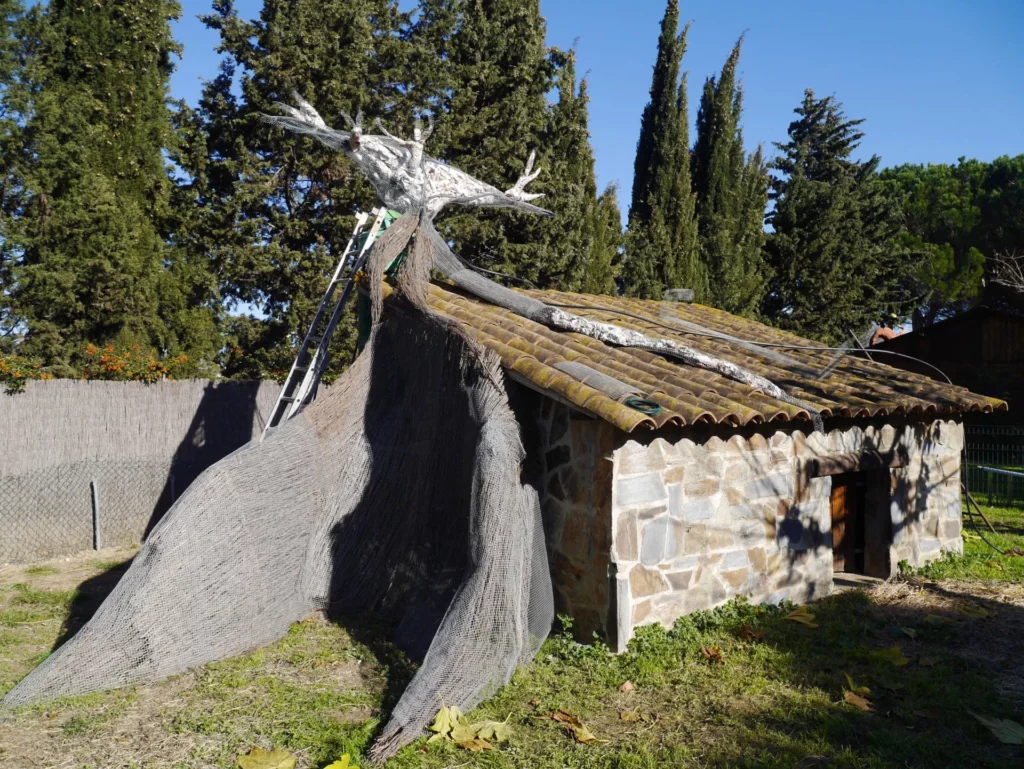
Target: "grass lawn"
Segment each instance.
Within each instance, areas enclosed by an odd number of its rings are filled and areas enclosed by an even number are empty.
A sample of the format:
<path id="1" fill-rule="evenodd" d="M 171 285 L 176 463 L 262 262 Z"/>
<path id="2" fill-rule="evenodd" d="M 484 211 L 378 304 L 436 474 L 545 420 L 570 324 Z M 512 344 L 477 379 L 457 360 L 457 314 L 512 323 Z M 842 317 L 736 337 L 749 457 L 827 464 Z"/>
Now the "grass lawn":
<path id="1" fill-rule="evenodd" d="M 599 645 L 581 646 L 562 633 L 551 637 L 533 663 L 519 671 L 511 684 L 469 716 L 471 720 L 509 720 L 514 734 L 496 750 L 473 754 L 448 743 L 414 742 L 386 766 L 395 768 L 520 767 L 524 769 L 704 767 L 1024 767 L 1024 747 L 1001 744 L 972 714 L 1024 722 L 1024 558 L 997 556 L 978 539 L 967 538 L 965 556 L 944 561 L 897 582 L 834 596 L 811 606 L 814 628 L 786 617 L 788 609 L 764 609 L 739 602 L 682 619 L 669 632 L 655 626 L 640 632 L 625 655 L 613 656 Z M 284 639 L 253 654 L 202 667 L 156 685 L 47 703 L 0 717 L 0 767 L 99 768 L 236 767 L 237 756 L 255 746 L 284 748 L 297 756 L 297 768 L 320 768 L 348 753 L 359 767 L 378 726 L 414 671 L 381 627 L 365 620 L 337 625 L 313 618 L 295 625 Z M 131 555 L 123 552 L 0 569 L 0 693 L 6 691 L 49 652 L 58 638 L 80 625 L 124 569 L 113 564 Z M 992 539 L 1004 549 L 1024 544 L 1022 511 L 986 510 L 1002 532 Z M 600 741 L 581 745 L 551 714 L 561 708 L 579 717 Z"/>

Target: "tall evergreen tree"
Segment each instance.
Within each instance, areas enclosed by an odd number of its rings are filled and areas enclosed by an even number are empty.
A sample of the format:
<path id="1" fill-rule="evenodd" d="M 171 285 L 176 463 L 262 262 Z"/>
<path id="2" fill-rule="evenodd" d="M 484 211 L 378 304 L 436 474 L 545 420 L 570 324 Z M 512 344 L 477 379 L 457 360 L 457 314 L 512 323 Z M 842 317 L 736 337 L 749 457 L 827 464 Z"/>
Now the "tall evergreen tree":
<path id="1" fill-rule="evenodd" d="M 624 243 L 620 208 L 618 202 L 616 185 L 610 184 L 598 198 L 595 210 L 594 235 L 589 263 L 579 290 L 584 293 L 597 294 L 616 294 L 617 267 Z"/>
<path id="2" fill-rule="evenodd" d="M 634 173 L 628 232 L 622 268 L 622 280 L 627 294 L 645 298 L 661 298 L 666 285 L 666 267 L 672 260 L 671 213 L 666 205 L 675 188 L 677 141 L 680 122 L 678 112 L 680 62 L 685 48 L 685 31 L 678 35 L 679 15 L 678 0 L 668 0 L 659 35 L 657 54 L 651 82 L 650 99 L 643 112 L 634 165 Z"/>
<path id="3" fill-rule="evenodd" d="M 878 156 L 861 163 L 851 158 L 863 135 L 858 126 L 864 121 L 848 119 L 833 97 L 818 99 L 808 90 L 800 107 L 795 110 L 799 118 L 789 125 L 789 143 L 776 145 L 782 154 L 770 166 L 779 173 L 771 178 L 771 196 L 775 207 L 766 219 L 773 229 L 764 250 L 773 275 L 762 313 L 780 327 L 833 343 L 859 331 L 886 313 L 906 311 L 908 297 L 902 288 L 915 268 L 914 261 L 898 243 L 901 226 L 899 210 L 877 177 Z"/>
<path id="4" fill-rule="evenodd" d="M 756 314 L 765 286 L 765 273 L 761 252 L 764 237 L 761 222 L 767 198 L 767 176 L 760 150 L 749 156 L 744 152 L 741 125 L 742 89 L 737 80 L 737 70 L 742 44 L 742 37 L 730 54 L 719 77 L 710 77 L 705 82 L 697 119 L 697 134 L 693 153 L 692 168 L 701 258 L 708 279 L 708 299 L 712 305 L 731 312 L 748 316 Z"/>
<path id="5" fill-rule="evenodd" d="M 405 42 L 400 35 L 403 19 L 394 0 L 266 0 L 257 21 L 240 19 L 231 0 L 218 0 L 204 22 L 219 32 L 225 57 L 220 74 L 207 84 L 196 114 L 182 112 L 182 127 L 194 140 L 204 136 L 203 150 L 184 152 L 181 160 L 190 177 L 181 194 L 194 200 L 197 212 L 186 229 L 190 249 L 208 254 L 218 269 L 225 301 L 248 311 L 233 318 L 225 374 L 244 377 L 281 376 L 286 372 L 354 225 L 353 214 L 357 208 L 367 211 L 377 203 L 371 189 L 340 154 L 309 140 L 298 140 L 259 121 L 259 114 L 275 111 L 275 102 L 291 102 L 295 90 L 327 116 L 353 115 L 363 109 L 367 127 L 393 107 L 396 114 L 409 117 L 402 88 Z M 329 376 L 345 366 L 354 346 L 354 323 L 350 315 L 332 344 L 333 362 Z M 232 88 L 237 78 L 241 96 Z M 409 127 L 389 125 L 396 132 Z"/>
<path id="6" fill-rule="evenodd" d="M 26 68 L 20 102 L 22 131 L 13 172 L 23 193 L 16 221 L 4 232 L 5 248 L 18 251 L 9 304 L 25 331 L 19 352 L 42 360 L 54 375 L 73 375 L 85 364 L 85 343 L 154 349 L 165 355 L 189 354 L 193 362 L 190 373 L 211 373 L 218 347 L 213 301 L 177 286 L 177 251 L 166 244 L 175 219 L 170 203 L 170 182 L 163 154 L 174 142 L 167 100 L 168 81 L 177 44 L 171 38 L 169 23 L 181 13 L 173 0 L 133 0 L 117 3 L 87 3 L 82 0 L 54 0 L 33 15 L 21 33 L 33 60 Z M 201 278 L 194 282 L 199 288 L 210 284 Z"/>
<path id="7" fill-rule="evenodd" d="M 20 214 L 24 193 L 18 171 L 18 160 L 22 154 L 23 126 L 20 118 L 24 111 L 23 102 L 27 93 L 21 86 L 24 75 L 22 62 L 24 10 L 20 0 L 1 0 L 0 5 L 0 353 L 12 352 L 21 324 L 20 318 L 12 311 L 10 291 L 14 284 L 14 273 L 20 261 L 21 250 L 12 238 L 12 224 Z"/>
<path id="8" fill-rule="evenodd" d="M 660 298 L 665 288 L 689 287 L 694 289 L 699 298 L 703 298 L 704 282 L 698 261 L 694 196 L 691 187 L 688 111 L 685 76 L 680 77 L 681 62 L 685 53 L 688 24 L 678 35 L 679 11 L 677 0 L 669 0 L 662 22 L 649 100 L 642 117 L 634 169 L 633 196 L 630 210 L 629 231 L 623 268 L 623 280 L 628 294 L 650 298 Z"/>

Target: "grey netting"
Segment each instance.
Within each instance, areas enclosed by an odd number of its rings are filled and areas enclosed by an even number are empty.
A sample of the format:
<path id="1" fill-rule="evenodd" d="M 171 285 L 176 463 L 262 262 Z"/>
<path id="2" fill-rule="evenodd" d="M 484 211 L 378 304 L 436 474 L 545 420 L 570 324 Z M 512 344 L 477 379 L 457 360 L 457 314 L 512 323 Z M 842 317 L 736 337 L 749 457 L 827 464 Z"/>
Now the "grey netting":
<path id="1" fill-rule="evenodd" d="M 782 400 L 794 400 L 771 382 L 732 363 L 666 340 L 573 315 L 495 284 L 468 269 L 435 230 L 432 218 L 448 204 L 491 206 L 544 214 L 524 188 L 535 176 L 532 154 L 522 177 L 505 193 L 425 155 L 420 129 L 412 141 L 363 134 L 358 116 L 350 131 L 330 130 L 312 107 L 300 100 L 300 107 L 269 121 L 341 149 L 372 182 L 381 200 L 404 215 L 376 242 L 368 258 L 374 327 L 367 349 L 331 392 L 277 430 L 263 443 L 244 447 L 203 474 L 154 531 L 125 577 L 87 626 L 8 694 L 5 705 L 149 680 L 239 652 L 283 635 L 289 624 L 317 607 L 332 612 L 376 610 L 400 619 L 398 633 L 410 648 L 427 649 L 423 664 L 394 711 L 371 755 L 380 760 L 420 734 L 442 701 L 469 709 L 509 679 L 516 665 L 534 656 L 554 617 L 537 493 L 524 473 L 518 425 L 509 406 L 497 360 L 477 347 L 457 323 L 444 323 L 426 310 L 426 282 L 433 266 L 445 272 L 461 288 L 530 319 L 612 344 L 650 349 L 744 382 Z M 384 321 L 380 278 L 405 249 L 397 275 L 398 295 Z"/>
<path id="2" fill-rule="evenodd" d="M 275 640 L 316 607 L 334 613 L 373 610 L 400 620 L 399 633 L 410 647 L 427 650 L 425 662 L 391 717 L 376 754 L 384 756 L 415 737 L 439 707 L 439 698 L 468 709 L 506 682 L 517 664 L 532 657 L 551 626 L 553 607 L 536 491 L 520 479 L 523 450 L 495 360 L 485 360 L 458 334 L 410 309 L 379 325 L 361 358 L 324 397 L 259 443 L 250 443 L 202 474 L 152 532 L 119 585 L 87 625 L 8 694 L 5 706 L 153 680 Z"/>

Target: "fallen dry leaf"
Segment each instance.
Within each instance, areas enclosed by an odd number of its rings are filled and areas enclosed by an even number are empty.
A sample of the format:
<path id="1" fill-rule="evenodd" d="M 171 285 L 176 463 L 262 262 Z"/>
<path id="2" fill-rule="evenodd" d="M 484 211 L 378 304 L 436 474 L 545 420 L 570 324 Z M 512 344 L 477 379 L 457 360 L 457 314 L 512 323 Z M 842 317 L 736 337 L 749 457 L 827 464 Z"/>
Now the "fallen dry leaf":
<path id="1" fill-rule="evenodd" d="M 799 623 L 809 628 L 814 629 L 819 627 L 815 620 L 815 615 L 807 605 L 802 605 L 785 617 L 785 619 Z"/>
<path id="2" fill-rule="evenodd" d="M 860 696 L 867 696 L 871 693 L 869 688 L 865 686 L 857 686 L 850 675 L 844 672 L 844 675 L 847 682 L 848 688 L 851 692 Z"/>
<path id="3" fill-rule="evenodd" d="M 620 693 L 630 693 L 634 690 L 634 686 L 632 682 L 627 680 L 619 688 Z"/>
<path id="4" fill-rule="evenodd" d="M 934 614 L 926 614 L 924 618 L 924 622 L 934 625 L 949 624 L 955 621 L 946 617 Z"/>
<path id="5" fill-rule="evenodd" d="M 473 752 L 481 752 L 487 750 L 494 750 L 494 746 L 485 740 L 476 738 L 460 741 L 456 741 L 456 745 L 460 748 Z"/>
<path id="6" fill-rule="evenodd" d="M 602 741 L 597 739 L 590 729 L 583 724 L 579 717 L 572 713 L 563 709 L 559 709 L 551 714 L 549 718 L 565 725 L 566 729 L 577 742 L 584 744 L 589 744 Z"/>
<path id="7" fill-rule="evenodd" d="M 631 723 L 640 721 L 640 715 L 638 711 L 634 709 L 635 710 L 626 710 L 620 712 L 620 720 Z"/>
<path id="8" fill-rule="evenodd" d="M 918 635 L 918 631 L 912 628 L 908 627 L 900 627 L 901 631 L 906 635 L 912 639 L 916 639 Z"/>
<path id="9" fill-rule="evenodd" d="M 739 627 L 739 635 L 742 640 L 748 642 L 752 642 L 761 640 L 763 636 L 763 632 L 755 629 L 748 624 L 744 623 Z"/>
<path id="10" fill-rule="evenodd" d="M 341 759 L 330 764 L 323 769 L 360 769 L 353 764 L 350 764 L 350 758 L 349 754 L 343 754 Z"/>
<path id="11" fill-rule="evenodd" d="M 237 756 L 237 763 L 240 769 L 294 769 L 296 762 L 296 757 L 283 749 L 277 748 L 269 752 L 255 746 L 248 754 Z"/>
<path id="12" fill-rule="evenodd" d="M 900 667 L 907 665 L 909 661 L 903 654 L 901 648 L 897 646 L 885 650 L 872 652 L 872 656 L 882 660 L 890 662 L 893 666 Z"/>
<path id="13" fill-rule="evenodd" d="M 851 691 L 844 691 L 844 701 L 864 712 L 873 712 L 873 708 L 869 700 Z"/>
<path id="14" fill-rule="evenodd" d="M 959 612 L 967 616 L 978 618 L 987 618 L 990 616 L 988 611 L 981 607 L 971 604 L 966 604 L 959 607 Z"/>
<path id="15" fill-rule="evenodd" d="M 977 720 L 988 728 L 999 741 L 1004 744 L 1020 745 L 1024 744 L 1024 726 L 1016 722 L 1006 719 L 1000 719 L 982 716 L 968 710 L 967 712 Z"/>
<path id="16" fill-rule="evenodd" d="M 918 664 L 923 667 L 934 667 L 940 663 L 941 659 L 937 657 L 929 656 L 921 656 L 918 660 Z"/>
<path id="17" fill-rule="evenodd" d="M 721 648 L 716 646 L 706 646 L 701 647 L 701 651 L 706 661 L 711 664 L 724 664 L 723 654 Z"/>

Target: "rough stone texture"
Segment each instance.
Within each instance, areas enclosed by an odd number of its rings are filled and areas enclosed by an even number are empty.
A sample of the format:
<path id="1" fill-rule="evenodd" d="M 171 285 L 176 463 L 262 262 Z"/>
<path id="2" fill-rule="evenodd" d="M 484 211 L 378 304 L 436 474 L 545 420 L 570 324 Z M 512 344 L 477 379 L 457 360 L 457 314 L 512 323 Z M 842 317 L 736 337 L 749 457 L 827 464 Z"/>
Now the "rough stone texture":
<path id="1" fill-rule="evenodd" d="M 627 492 L 635 502 L 634 509 L 616 519 L 618 531 L 612 536 L 613 453 L 615 428 L 609 423 L 572 414 L 567 406 L 539 397 L 540 407 L 533 410 L 538 445 L 535 449 L 543 475 L 540 485 L 542 510 L 557 612 L 574 618 L 574 631 L 580 640 L 591 641 L 595 632 L 608 637 L 616 636 L 615 628 L 608 625 L 616 602 L 611 593 L 609 567 L 613 558 L 631 562 L 639 560 L 641 543 L 647 546 L 649 560 L 657 552 L 656 564 L 672 554 L 666 549 L 667 541 L 675 533 L 667 530 L 661 539 L 652 531 L 649 545 L 641 537 L 641 519 L 661 514 L 655 507 L 665 501 L 664 485 L 657 471 L 634 483 Z M 648 446 L 635 453 L 641 465 L 646 461 Z M 632 619 L 633 625 L 644 620 Z"/>
<path id="2" fill-rule="evenodd" d="M 617 618 L 612 648 L 623 649 L 636 626 L 653 622 L 671 623 L 682 614 L 713 607 L 739 594 L 757 602 L 806 601 L 831 593 L 833 574 L 829 477 L 807 477 L 810 461 L 843 454 L 882 453 L 893 456 L 887 514 L 893 528 L 879 557 L 893 573 L 901 560 L 918 567 L 948 551 L 961 552 L 959 475 L 963 430 L 955 421 L 860 425 L 809 435 L 793 430 L 744 436 L 710 437 L 696 442 L 684 436 L 673 444 L 659 438 L 646 444 L 620 432 L 615 457 L 610 529 L 615 535 L 611 566 L 617 588 L 609 612 Z"/>

